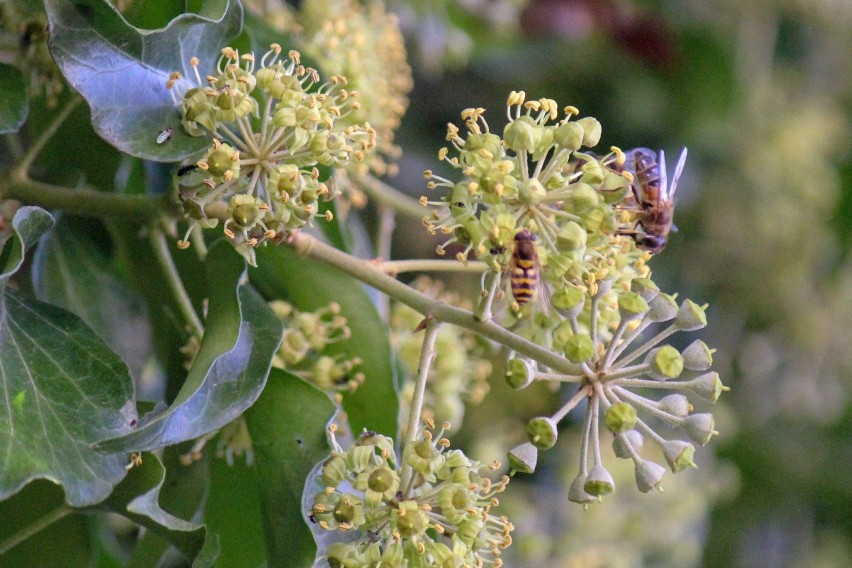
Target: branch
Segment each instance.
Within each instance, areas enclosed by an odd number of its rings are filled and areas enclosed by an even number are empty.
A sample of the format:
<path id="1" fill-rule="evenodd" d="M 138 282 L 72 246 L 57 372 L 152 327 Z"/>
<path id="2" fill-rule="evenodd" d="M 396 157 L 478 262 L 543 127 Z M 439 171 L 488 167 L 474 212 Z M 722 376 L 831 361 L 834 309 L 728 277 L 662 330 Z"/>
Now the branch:
<path id="1" fill-rule="evenodd" d="M 409 306 L 427 317 L 431 316 L 439 321 L 446 322 L 472 331 L 494 341 L 561 373 L 577 375 L 583 372 L 581 367 L 572 363 L 556 353 L 533 343 L 511 332 L 491 321 L 479 322 L 474 319 L 472 312 L 445 304 L 415 290 L 378 270 L 368 261 L 357 259 L 330 246 L 303 232 L 297 232 L 286 242 L 301 255 L 318 260 L 335 267 L 368 285 Z"/>
<path id="2" fill-rule="evenodd" d="M 10 178 L 4 183 L 0 180 L 0 199 L 15 199 L 29 205 L 37 205 L 49 210 L 58 209 L 70 214 L 86 216 L 128 218 L 141 221 L 154 219 L 162 215 L 172 217 L 178 215 L 177 205 L 173 203 L 171 194 L 155 197 L 140 195 L 132 195 L 118 194 L 84 188 L 74 189 L 36 181 L 25 178 Z"/>
<path id="3" fill-rule="evenodd" d="M 452 272 L 481 273 L 488 270 L 488 266 L 483 261 L 472 261 L 464 264 L 455 260 L 425 259 L 386 261 L 378 264 L 378 268 L 383 272 L 387 274 L 394 275 L 407 272 Z"/>

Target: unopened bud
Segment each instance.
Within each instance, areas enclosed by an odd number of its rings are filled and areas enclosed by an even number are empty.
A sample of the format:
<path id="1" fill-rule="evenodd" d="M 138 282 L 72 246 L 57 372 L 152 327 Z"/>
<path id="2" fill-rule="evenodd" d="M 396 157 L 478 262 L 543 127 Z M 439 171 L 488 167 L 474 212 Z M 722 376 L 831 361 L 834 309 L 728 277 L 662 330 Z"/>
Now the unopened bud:
<path id="1" fill-rule="evenodd" d="M 529 440 L 537 449 L 544 450 L 550 449 L 555 445 L 558 435 L 556 423 L 551 417 L 537 417 L 530 420 L 527 425 L 526 430 L 527 436 Z"/>

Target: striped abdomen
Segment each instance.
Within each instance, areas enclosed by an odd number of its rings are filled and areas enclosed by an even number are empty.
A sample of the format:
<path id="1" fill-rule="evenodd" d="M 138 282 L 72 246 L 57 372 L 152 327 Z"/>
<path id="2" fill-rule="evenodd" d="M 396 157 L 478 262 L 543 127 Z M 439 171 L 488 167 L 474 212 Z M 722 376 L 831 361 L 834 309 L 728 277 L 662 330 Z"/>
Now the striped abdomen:
<path id="1" fill-rule="evenodd" d="M 511 277 L 511 288 L 514 299 L 520 305 L 524 305 L 534 298 L 537 290 L 538 280 L 538 268 L 537 255 L 535 247 L 535 236 L 528 230 L 524 229 L 515 236 L 515 247 L 512 258 Z"/>

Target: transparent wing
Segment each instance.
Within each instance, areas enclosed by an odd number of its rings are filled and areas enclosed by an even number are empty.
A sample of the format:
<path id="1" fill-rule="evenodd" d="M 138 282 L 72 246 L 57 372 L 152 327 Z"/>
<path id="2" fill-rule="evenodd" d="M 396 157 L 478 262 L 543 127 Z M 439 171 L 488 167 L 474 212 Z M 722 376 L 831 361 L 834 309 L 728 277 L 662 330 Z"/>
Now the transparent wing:
<path id="1" fill-rule="evenodd" d="M 664 200 L 668 200 L 670 196 L 667 183 L 667 170 L 664 151 L 660 149 L 658 163 L 660 180 L 659 185 L 659 192 L 658 201 Z"/>
<path id="2" fill-rule="evenodd" d="M 683 170 L 687 156 L 687 149 L 688 148 L 684 147 L 680 155 L 673 177 L 671 186 L 669 190 L 669 197 L 671 198 L 674 194 L 677 188 L 678 182 Z"/>

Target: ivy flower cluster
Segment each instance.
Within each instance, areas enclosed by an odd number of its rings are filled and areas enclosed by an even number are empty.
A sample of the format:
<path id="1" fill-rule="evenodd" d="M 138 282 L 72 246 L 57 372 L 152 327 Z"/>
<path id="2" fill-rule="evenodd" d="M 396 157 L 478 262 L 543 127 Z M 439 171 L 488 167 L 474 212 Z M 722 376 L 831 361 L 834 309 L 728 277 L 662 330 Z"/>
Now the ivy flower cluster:
<path id="1" fill-rule="evenodd" d="M 490 349 L 476 338 L 475 334 L 454 326 L 441 326 L 437 334 L 434 359 L 431 364 L 426 385 L 425 413 L 437 421 L 450 423 L 457 427 L 461 424 L 465 411 L 465 403 L 476 405 L 487 395 L 489 389 L 488 380 L 492 373 L 492 365 L 489 359 Z M 409 378 L 417 373 L 422 347 L 422 337 L 416 331 L 424 316 L 402 303 L 395 303 L 391 312 L 390 322 L 392 346 Z M 415 288 L 451 305 L 471 309 L 470 302 L 465 302 L 458 295 L 443 289 L 441 283 L 425 277 L 420 277 L 414 283 Z M 402 389 L 402 401 L 410 401 L 413 395 L 414 383 L 407 380 Z"/>
<path id="2" fill-rule="evenodd" d="M 665 472 L 664 467 L 639 454 L 645 440 L 650 439 L 661 451 L 662 457 L 674 474 L 693 465 L 694 444 L 705 445 L 715 433 L 713 416 L 708 413 L 696 413 L 685 392 L 714 404 L 725 388 L 716 372 L 711 371 L 712 351 L 701 340 L 695 340 L 682 352 L 662 342 L 676 332 L 698 330 L 706 325 L 705 308 L 687 300 L 678 305 L 673 297 L 660 291 L 648 280 L 636 279 L 632 291 L 621 293 L 616 300 L 620 321 L 611 337 L 605 338 L 580 324 L 576 316 L 583 309 L 584 297 L 577 293 L 575 305 L 554 297 L 554 306 L 566 313 L 567 325 L 554 330 L 554 342 L 577 367 L 577 375 L 540 372 L 533 362 L 519 358 L 509 360 L 505 379 L 513 388 L 523 388 L 536 379 L 579 384 L 574 394 L 554 415 L 534 418 L 526 425 L 529 442 L 510 451 L 510 461 L 516 470 L 529 472 L 534 469 L 538 450 L 550 449 L 556 443 L 558 423 L 575 407 L 586 401 L 579 472 L 569 489 L 569 499 L 583 504 L 612 493 L 615 487 L 612 477 L 602 463 L 600 447 L 601 422 L 613 437 L 613 448 L 617 457 L 634 461 L 636 486 L 644 493 L 660 485 Z M 653 429 L 659 423 L 680 431 L 689 441 L 665 438 Z M 590 308 L 595 314 L 610 291 L 607 281 L 590 300 Z M 659 324 L 667 324 L 649 340 L 640 342 L 644 331 Z M 657 400 L 636 392 L 637 388 L 642 393 L 655 390 L 667 394 Z"/>
<path id="3" fill-rule="evenodd" d="M 694 342 L 682 353 L 664 341 L 675 332 L 696 330 L 706 326 L 705 308 L 688 300 L 678 305 L 673 296 L 660 292 L 646 263 L 652 253 L 638 249 L 634 237 L 642 211 L 640 183 L 649 183 L 649 171 L 634 172 L 617 146 L 602 158 L 580 149 L 597 145 L 603 129 L 595 118 L 573 119 L 578 109 L 566 106 L 564 119 L 552 124 L 557 116 L 557 104 L 548 98 L 528 102 L 523 92 L 512 92 L 507 101 L 507 123 L 502 137 L 491 132 L 483 117 L 484 108 L 463 111 L 467 133 L 463 139 L 457 126 L 449 125 L 447 138 L 458 155 L 449 159 L 449 149 L 442 149 L 438 157 L 463 172 L 463 181 L 453 182 L 426 171 L 430 188 L 446 187 L 450 192 L 440 201 L 422 203 L 439 207 L 423 220 L 429 232 L 452 235 L 437 251 L 441 254 L 449 243 L 458 242 L 465 248 L 456 257 L 464 263 L 472 252 L 487 263 L 492 284 L 483 283 L 481 307 L 501 295 L 500 275 L 518 254 L 518 235 L 533 241 L 539 266 L 541 279 L 524 272 L 522 286 L 536 286 L 539 297 L 552 288 L 551 307 L 530 303 L 522 310 L 516 301 L 513 314 L 505 319 L 514 332 L 541 346 L 564 354 L 570 374 L 556 373 L 537 362 L 509 355 L 505 379 L 518 390 L 536 379 L 577 384 L 574 396 L 554 414 L 531 419 L 527 431 L 529 441 L 509 452 L 513 470 L 533 472 L 539 451 L 556 444 L 558 423 L 574 408 L 586 402 L 580 471 L 569 489 L 570 500 L 585 503 L 613 492 L 615 483 L 600 459 L 601 422 L 613 435 L 616 455 L 634 461 L 637 486 L 644 492 L 660 485 L 665 469 L 639 452 L 646 438 L 658 445 L 669 468 L 676 473 L 693 464 L 694 444 L 705 445 L 715 433 L 712 414 L 696 413 L 683 391 L 714 402 L 725 388 L 716 373 L 711 371 L 712 351 L 701 341 Z M 680 430 L 689 441 L 666 439 L 653 429 L 659 422 Z M 651 326 L 668 324 L 649 340 L 644 337 Z M 646 390 L 672 393 L 657 399 L 645 397 Z M 490 305 L 478 312 L 483 319 L 491 317 Z"/>
<path id="4" fill-rule="evenodd" d="M 291 50 L 285 60 L 280 44 L 272 44 L 271 49 L 257 62 L 253 53 L 242 54 L 229 47 L 223 49 L 213 74 L 202 79 L 197 58 L 190 59 L 196 85 L 182 91 L 186 84 L 179 72 L 172 73 L 167 85 L 181 111 L 183 128 L 192 136 L 213 135 L 213 140 L 205 155 L 192 167 L 182 169 L 178 178 L 178 195 L 190 224 L 188 232 L 178 244 L 182 249 L 189 246 L 188 236 L 196 227 L 209 228 L 218 225 L 218 217 L 211 215 L 210 210 L 224 209 L 223 232 L 251 264 L 255 263 L 254 247 L 271 240 L 280 240 L 289 232 L 310 223 L 319 215 L 331 220 L 331 212 L 321 213 L 318 200 L 330 197 L 332 190 L 321 180 L 318 165 L 340 167 L 363 158 L 376 144 L 376 133 L 369 125 L 345 124 L 345 118 L 359 107 L 357 92 L 347 89 L 347 79 L 335 75 L 322 84 L 318 71 L 301 65 L 299 52 Z"/>
<path id="5" fill-rule="evenodd" d="M 564 119 L 554 122 L 558 115 L 557 103 L 550 99 L 527 101 L 525 93 L 513 91 L 507 100 L 507 123 L 502 136 L 492 132 L 484 117 L 485 108 L 467 109 L 462 114 L 467 132 L 463 138 L 457 125 L 448 124 L 447 139 L 458 156 L 450 157 L 450 147 L 440 149 L 438 158 L 463 173 L 463 180 L 455 182 L 427 170 L 424 174 L 431 190 L 442 186 L 450 191 L 439 201 L 429 201 L 424 195 L 420 204 L 438 206 L 423 221 L 430 234 L 442 233 L 450 237 L 436 249 L 442 256 L 449 244 L 459 243 L 465 248 L 455 256 L 464 263 L 472 252 L 489 263 L 493 272 L 500 272 L 508 265 L 515 236 L 523 229 L 530 229 L 539 241 L 541 263 L 550 269 L 545 273 L 554 284 L 561 279 L 591 282 L 590 277 L 606 268 L 604 261 L 612 256 L 607 250 L 625 248 L 625 254 L 634 253 L 620 260 L 641 264 L 643 255 L 617 232 L 620 215 L 611 205 L 628 196 L 631 178 L 607 166 L 624 160 L 624 154 L 616 147 L 602 159 L 580 148 L 596 146 L 601 136 L 601 124 L 593 117 L 571 120 L 580 112 L 574 107 L 566 107 Z"/>
<path id="6" fill-rule="evenodd" d="M 322 69 L 332 74 L 347 76 L 351 88 L 360 89 L 360 107 L 350 114 L 345 120 L 352 124 L 369 123 L 377 132 L 375 151 L 368 153 L 365 161 L 352 164 L 357 169 L 369 169 L 379 175 L 394 175 L 397 169 L 393 161 L 401 156 L 401 149 L 393 143 L 395 133 L 408 106 L 408 94 L 413 86 L 412 71 L 407 61 L 404 40 L 398 24 L 396 15 L 387 11 L 383 2 L 370 2 L 365 5 L 354 0 L 307 0 L 301 4 L 300 17 L 303 28 L 296 38 L 303 52 L 317 62 Z"/>
<path id="7" fill-rule="evenodd" d="M 338 444 L 331 429 L 333 454 L 323 465 L 319 479 L 326 488 L 314 496 L 310 516 L 321 530 L 356 534 L 355 538 L 331 544 L 324 553 L 331 567 L 356 567 L 379 566 L 388 567 L 502 566 L 501 551 L 512 543 L 510 533 L 514 528 L 507 518 L 495 516 L 491 511 L 500 504 L 496 496 L 504 490 L 509 480 L 506 475 L 496 484 L 483 474 L 500 467 L 497 463 L 486 466 L 469 458 L 460 450 L 449 450 L 449 441 L 442 436 L 446 427 L 434 433 L 433 422 L 405 447 L 400 462 L 390 438 L 366 431 L 345 452 Z"/>
<path id="8" fill-rule="evenodd" d="M 288 303 L 280 300 L 272 302 L 270 306 L 285 326 L 281 344 L 277 353 L 273 360 L 273 365 L 286 370 L 326 392 L 335 393 L 335 397 L 339 398 L 341 392 L 353 392 L 365 381 L 365 375 L 357 370 L 362 361 L 358 357 L 348 358 L 340 354 L 333 356 L 323 354 L 327 347 L 350 338 L 351 333 L 345 318 L 340 313 L 340 306 L 333 302 L 327 306 L 311 312 L 304 312 L 297 310 Z"/>

